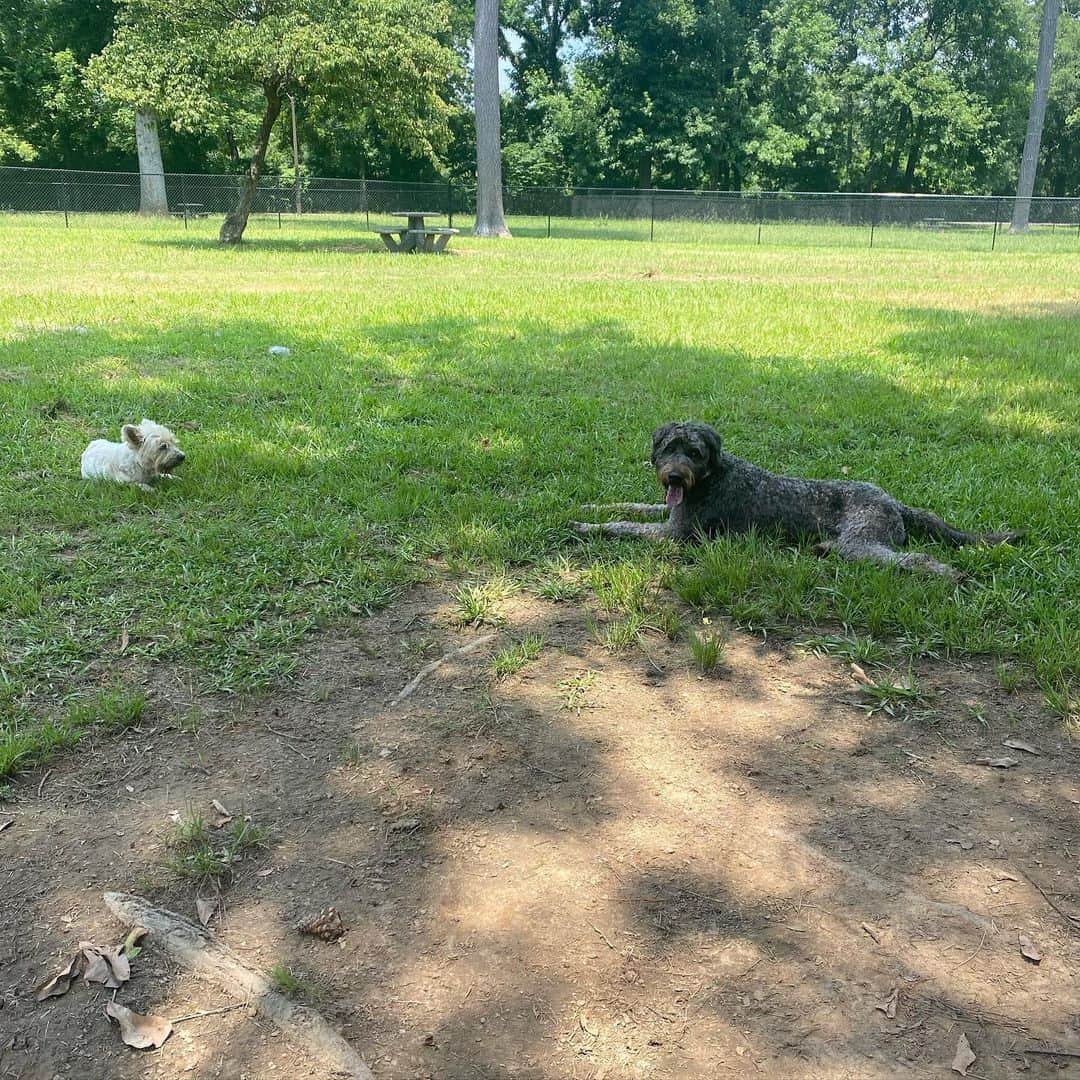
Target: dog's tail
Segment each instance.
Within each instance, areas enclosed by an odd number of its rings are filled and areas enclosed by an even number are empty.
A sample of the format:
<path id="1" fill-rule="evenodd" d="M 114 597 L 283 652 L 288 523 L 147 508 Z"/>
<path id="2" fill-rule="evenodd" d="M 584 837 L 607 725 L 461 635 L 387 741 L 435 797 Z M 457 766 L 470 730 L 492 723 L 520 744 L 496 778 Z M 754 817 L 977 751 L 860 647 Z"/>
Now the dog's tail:
<path id="1" fill-rule="evenodd" d="M 910 533 L 917 533 L 958 547 L 971 544 L 995 545 L 1014 542 L 1026 535 L 1025 530 L 982 533 L 969 532 L 954 527 L 932 512 L 901 504 L 901 513 L 906 530 Z"/>

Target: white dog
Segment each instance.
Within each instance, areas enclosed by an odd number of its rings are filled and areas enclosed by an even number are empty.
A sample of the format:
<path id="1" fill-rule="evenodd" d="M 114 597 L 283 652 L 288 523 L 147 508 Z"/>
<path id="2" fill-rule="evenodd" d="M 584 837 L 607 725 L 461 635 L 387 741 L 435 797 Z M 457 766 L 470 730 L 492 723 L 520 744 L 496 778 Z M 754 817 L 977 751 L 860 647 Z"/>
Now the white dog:
<path id="1" fill-rule="evenodd" d="M 130 483 L 151 492 L 150 481 L 160 477 L 172 478 L 170 472 L 184 461 L 186 455 L 178 448 L 176 437 L 172 431 L 148 419 L 143 419 L 139 425 L 126 424 L 121 428 L 122 442 L 116 443 L 101 439 L 91 442 L 81 457 L 81 476 L 88 479 L 106 479 L 121 483 Z"/>

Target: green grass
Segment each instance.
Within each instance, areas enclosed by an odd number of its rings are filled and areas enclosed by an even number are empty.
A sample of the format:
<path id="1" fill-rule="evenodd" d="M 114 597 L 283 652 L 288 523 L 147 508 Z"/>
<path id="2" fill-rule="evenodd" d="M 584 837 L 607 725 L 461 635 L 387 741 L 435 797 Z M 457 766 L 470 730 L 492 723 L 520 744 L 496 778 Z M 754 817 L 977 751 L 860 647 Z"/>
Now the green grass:
<path id="1" fill-rule="evenodd" d="M 172 853 L 166 865 L 178 877 L 198 885 L 214 882 L 219 883 L 233 872 L 236 865 L 258 850 L 267 846 L 267 833 L 242 815 L 237 816 L 220 829 L 213 829 L 205 818 L 196 811 L 192 810 L 179 821 L 166 841 L 166 848 Z"/>
<path id="2" fill-rule="evenodd" d="M 700 671 L 706 675 L 714 672 L 723 660 L 726 646 L 726 637 L 722 631 L 714 630 L 704 630 L 700 632 L 690 630 L 687 635 L 687 641 L 692 658 Z"/>
<path id="3" fill-rule="evenodd" d="M 544 644 L 544 636 L 536 634 L 525 634 L 518 640 L 495 655 L 492 660 L 492 673 L 498 678 L 508 677 L 519 672 L 530 663 L 538 659 Z"/>
<path id="4" fill-rule="evenodd" d="M 357 221 L 254 221 L 242 250 L 218 249 L 215 223 L 76 218 L 67 232 L 56 218 L 3 217 L 0 226 L 6 273 L 0 279 L 0 716 L 7 774 L 43 759 L 52 744 L 43 732 L 121 656 L 133 687 L 151 664 L 180 668 L 201 688 L 244 693 L 287 681 L 310 631 L 375 610 L 418 580 L 519 582 L 556 601 L 582 602 L 582 587 L 614 613 L 648 626 L 664 584 L 696 608 L 756 629 L 851 634 L 897 644 L 909 654 L 988 653 L 1030 673 L 1045 691 L 1075 697 L 1080 664 L 1080 552 L 1080 317 L 1080 245 L 1067 234 L 1003 239 L 994 253 L 923 234 L 868 250 L 843 229 L 793 227 L 759 246 L 721 228 L 661 242 L 525 238 L 488 244 L 458 236 L 450 258 L 393 258 L 373 250 Z M 783 472 L 872 480 L 969 528 L 1030 527 L 1031 537 L 1015 549 L 935 551 L 972 575 L 964 586 L 821 558 L 766 537 L 728 538 L 691 550 L 572 539 L 566 526 L 581 503 L 656 498 L 646 461 L 650 428 L 668 418 L 694 416 L 717 423 L 732 451 Z M 153 494 L 80 480 L 77 460 L 86 443 L 145 415 L 174 426 L 188 455 L 181 479 Z M 459 593 L 462 619 L 498 619 L 498 592 L 474 594 Z M 267 356 L 273 343 L 291 348 L 288 358 Z"/>

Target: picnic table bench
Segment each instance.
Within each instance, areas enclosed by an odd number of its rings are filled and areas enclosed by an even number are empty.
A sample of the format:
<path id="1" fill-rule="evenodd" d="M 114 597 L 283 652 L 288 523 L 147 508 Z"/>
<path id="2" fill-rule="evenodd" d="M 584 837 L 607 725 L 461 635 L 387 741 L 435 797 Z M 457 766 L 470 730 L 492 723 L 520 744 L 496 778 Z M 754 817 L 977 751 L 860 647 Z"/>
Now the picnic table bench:
<path id="1" fill-rule="evenodd" d="M 460 233 L 459 229 L 425 226 L 425 217 L 443 216 L 434 212 L 401 211 L 390 216 L 407 218 L 406 224 L 392 227 L 379 227 L 372 230 L 382 239 L 389 252 L 412 252 L 439 253 L 445 251 L 451 237 Z"/>

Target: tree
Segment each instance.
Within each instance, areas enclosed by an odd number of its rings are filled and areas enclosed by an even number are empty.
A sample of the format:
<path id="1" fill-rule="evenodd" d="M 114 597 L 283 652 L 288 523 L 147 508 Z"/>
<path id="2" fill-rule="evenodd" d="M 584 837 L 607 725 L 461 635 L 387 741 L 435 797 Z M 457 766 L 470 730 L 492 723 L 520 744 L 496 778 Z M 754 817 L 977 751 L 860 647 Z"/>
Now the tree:
<path id="1" fill-rule="evenodd" d="M 499 0 L 475 0 L 474 49 L 474 101 L 477 151 L 477 182 L 475 235 L 481 237 L 510 237 L 503 210 L 500 115 L 501 107 L 498 70 L 499 32 Z"/>
<path id="2" fill-rule="evenodd" d="M 147 215 L 163 215 L 168 213 L 168 205 L 163 162 L 157 124 L 157 116 L 151 109 L 140 108 L 135 111 L 135 136 L 140 175 L 140 213 Z"/>
<path id="3" fill-rule="evenodd" d="M 224 220 L 218 237 L 224 245 L 241 242 L 271 147 L 272 134 L 288 94 L 298 91 L 356 113 L 377 107 L 384 129 L 395 142 L 432 157 L 445 137 L 447 106 L 437 92 L 455 63 L 453 55 L 437 36 L 448 24 L 447 10 L 440 0 L 251 0 L 232 6 L 215 0 L 122 0 L 117 33 L 101 59 L 110 76 L 101 83 L 112 96 L 154 106 L 176 126 L 218 128 L 246 149 L 236 203 Z"/>
<path id="4" fill-rule="evenodd" d="M 1061 0 L 1045 0 L 1034 86 L 1019 174 L 1017 191 L 1011 227 L 1011 231 L 1017 233 L 1026 232 L 1029 226 L 1030 206 L 1036 175 L 1050 83 L 1053 55 Z"/>

